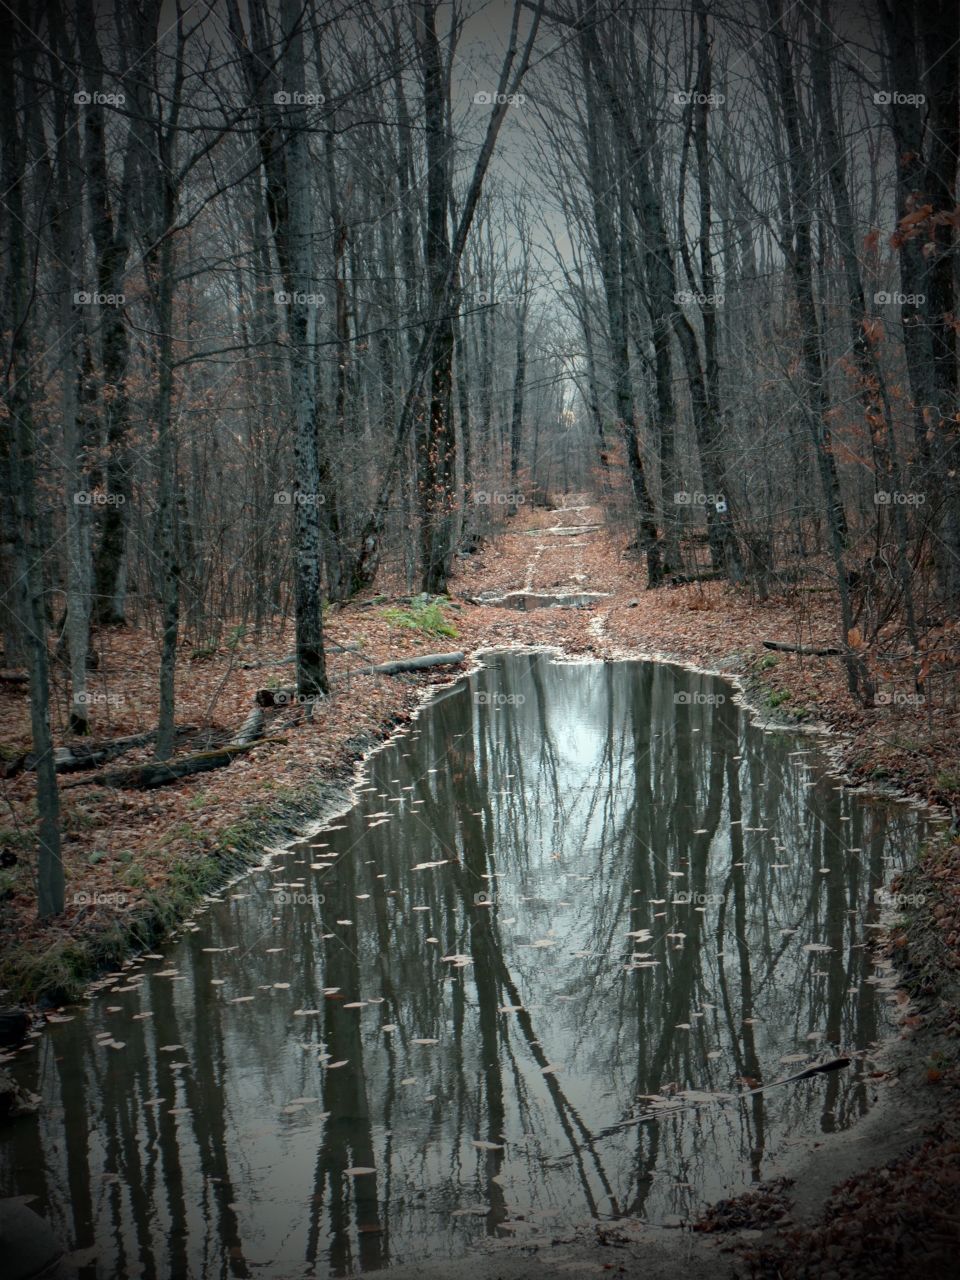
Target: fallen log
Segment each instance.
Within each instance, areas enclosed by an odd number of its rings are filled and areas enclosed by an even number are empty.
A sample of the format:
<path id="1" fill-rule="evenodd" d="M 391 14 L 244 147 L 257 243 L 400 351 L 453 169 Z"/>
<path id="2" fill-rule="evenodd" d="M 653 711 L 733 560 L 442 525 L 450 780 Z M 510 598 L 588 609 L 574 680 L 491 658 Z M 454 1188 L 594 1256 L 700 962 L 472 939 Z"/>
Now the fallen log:
<path id="1" fill-rule="evenodd" d="M 440 666 L 458 666 L 466 659 L 463 652 L 448 653 L 427 655 L 355 667 L 335 674 L 331 679 L 342 680 L 357 675 L 376 674 L 393 675 L 424 670 Z M 256 704 L 261 707 L 279 707 L 298 704 L 302 701 L 294 685 L 282 688 L 258 690 L 255 696 Z"/>
<path id="2" fill-rule="evenodd" d="M 284 737 L 260 737 L 253 741 L 229 743 L 219 748 L 164 762 L 151 761 L 122 770 L 103 772 L 94 775 L 83 782 L 123 789 L 153 789 L 197 774 L 211 771 L 230 765 L 237 756 L 262 745 L 287 741 Z"/>
<path id="3" fill-rule="evenodd" d="M 126 736 L 96 744 L 76 743 L 69 747 L 62 747 L 55 750 L 55 769 L 58 774 L 77 772 L 93 768 L 133 749 L 148 744 L 156 737 L 156 729 Z M 176 732 L 178 737 L 197 732 L 197 725 L 178 726 Z M 35 766 L 35 757 L 31 755 L 27 759 L 27 770 L 33 770 Z"/>
<path id="4" fill-rule="evenodd" d="M 181 759 L 162 762 L 151 761 L 128 769 L 100 773 L 82 782 L 121 788 L 152 789 L 200 773 L 228 766 L 238 754 L 267 741 L 264 734 L 265 720 L 262 706 L 255 705 L 231 741 L 221 746 L 192 754 Z M 156 730 L 124 740 L 116 740 L 114 745 L 123 741 L 127 747 L 154 739 Z M 194 729 L 190 726 L 178 728 L 178 734 Z M 269 741 L 283 741 L 275 737 Z"/>
<path id="5" fill-rule="evenodd" d="M 763 640 L 761 645 L 770 650 L 795 653 L 805 656 L 838 656 L 842 653 L 839 648 L 831 646 L 827 647 L 817 647 L 796 645 L 784 642 Z"/>
<path id="6" fill-rule="evenodd" d="M 667 579 L 667 585 L 673 586 L 692 585 L 704 582 L 716 581 L 726 578 L 727 574 L 725 570 L 708 569 L 698 573 L 671 573 Z"/>
<path id="7" fill-rule="evenodd" d="M 453 652 L 429 655 L 352 668 L 348 672 L 340 674 L 340 678 L 344 675 L 367 674 L 385 674 L 392 675 L 407 672 L 414 672 L 438 666 L 459 665 L 465 660 L 464 652 Z"/>
<path id="8" fill-rule="evenodd" d="M 260 705 L 255 705 L 233 739 L 232 745 L 242 746 L 250 744 L 263 738 L 265 719 L 263 710 Z"/>

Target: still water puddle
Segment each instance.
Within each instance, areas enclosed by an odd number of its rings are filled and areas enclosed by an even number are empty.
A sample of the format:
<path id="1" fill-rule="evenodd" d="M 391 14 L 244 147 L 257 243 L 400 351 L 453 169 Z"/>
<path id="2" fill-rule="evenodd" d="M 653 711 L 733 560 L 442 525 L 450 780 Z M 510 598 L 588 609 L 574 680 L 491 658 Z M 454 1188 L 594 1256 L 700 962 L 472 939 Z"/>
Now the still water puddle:
<path id="1" fill-rule="evenodd" d="M 18 1121 L 0 1144 L 2 1194 L 28 1194 L 72 1249 L 97 1248 L 83 1277 L 336 1276 L 434 1257 L 454 1258 L 486 1238 L 528 1237 L 624 1214 L 662 1223 L 776 1171 L 799 1138 L 851 1126 L 869 1107 L 870 1051 L 889 1031 L 890 976 L 875 966 L 869 946 L 884 886 L 921 839 L 924 819 L 912 809 L 843 792 L 809 739 L 752 726 L 723 681 L 653 663 L 564 663 L 543 653 L 490 655 L 484 669 L 438 696 L 411 727 L 368 761 L 354 809 L 224 893 L 160 956 L 140 960 L 14 1064 L 19 1080 L 44 1097 L 39 1115 Z M 738 1099 L 733 1095 L 843 1054 L 849 1067 Z"/>

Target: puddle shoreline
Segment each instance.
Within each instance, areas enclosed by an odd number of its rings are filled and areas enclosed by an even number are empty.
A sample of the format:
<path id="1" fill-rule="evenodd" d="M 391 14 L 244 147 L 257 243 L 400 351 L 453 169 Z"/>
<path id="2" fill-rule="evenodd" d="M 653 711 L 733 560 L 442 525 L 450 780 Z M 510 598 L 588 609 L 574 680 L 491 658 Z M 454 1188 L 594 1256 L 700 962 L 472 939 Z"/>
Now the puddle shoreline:
<path id="1" fill-rule="evenodd" d="M 354 764 L 352 779 L 340 795 L 330 797 L 322 812 L 314 812 L 311 821 L 303 826 L 299 835 L 286 843 L 282 849 L 270 850 L 263 864 L 234 878 L 231 883 L 235 887 L 267 871 L 268 865 L 275 857 L 289 855 L 302 845 L 329 831 L 336 820 L 356 810 L 359 822 L 363 793 L 369 790 L 376 758 L 411 732 L 426 710 L 450 691 L 481 671 L 487 665 L 483 659 L 541 653 L 559 665 L 618 666 L 624 663 L 653 663 L 698 675 L 718 679 L 734 691 L 730 700 L 761 733 L 771 730 L 796 738 L 803 734 L 829 734 L 829 730 L 813 725 L 772 724 L 755 716 L 746 691 L 735 674 L 724 671 L 711 671 L 661 655 L 622 655 L 600 658 L 590 654 L 574 654 L 558 646 L 497 645 L 475 650 L 468 656 L 466 671 L 423 689 L 406 723 L 395 728 L 387 737 L 373 744 Z M 169 939 L 170 948 L 182 944 L 182 935 Z M 879 793 L 875 798 L 884 802 L 890 799 L 889 793 Z M 857 1131 L 866 1120 L 861 1118 L 850 1132 Z M 879 1103 L 875 1103 L 865 1119 L 870 1118 Z M 820 764 L 828 766 L 826 754 L 821 752 L 824 757 Z M 835 776 L 827 766 L 822 772 Z M 870 1057 L 875 1060 L 877 1053 L 871 1049 Z M 199 909 L 192 914 L 200 917 Z"/>

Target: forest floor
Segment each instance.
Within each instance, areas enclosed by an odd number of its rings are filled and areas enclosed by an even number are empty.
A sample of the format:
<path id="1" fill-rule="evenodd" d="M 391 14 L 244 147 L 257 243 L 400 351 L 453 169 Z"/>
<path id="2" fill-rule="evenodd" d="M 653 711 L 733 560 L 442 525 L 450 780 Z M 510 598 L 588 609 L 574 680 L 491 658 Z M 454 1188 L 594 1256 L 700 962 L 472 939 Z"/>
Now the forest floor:
<path id="1" fill-rule="evenodd" d="M 762 602 L 718 581 L 644 591 L 644 566 L 588 498 L 568 495 L 559 509 L 524 508 L 472 555 L 460 557 L 442 613 L 455 636 L 404 627 L 384 597 L 360 599 L 328 612 L 325 638 L 347 650 L 330 652 L 331 696 L 312 711 L 297 706 L 267 710 L 267 739 L 225 768 L 149 791 L 98 784 L 95 772 L 61 777 L 67 910 L 52 922 L 34 919 L 35 776 L 15 764 L 31 748 L 24 686 L 0 681 L 0 721 L 4 726 L 0 874 L 0 1003 L 40 1004 L 49 1017 L 57 1003 L 77 997 L 98 968 L 119 966 L 131 949 L 147 949 L 202 896 L 258 859 L 265 843 L 291 836 L 336 794 L 346 796 L 359 758 L 412 714 L 432 687 L 451 679 L 450 668 L 396 677 L 352 673 L 357 665 L 438 651 L 533 645 L 607 658 L 654 656 L 721 672 L 739 681 L 745 699 L 762 718 L 824 727 L 839 770 L 851 782 L 896 788 L 947 811 L 960 803 L 960 712 L 929 699 L 924 706 L 894 695 L 913 688 L 912 669 L 886 665 L 883 703 L 868 711 L 852 703 L 839 658 L 772 653 L 761 645 L 765 639 L 817 647 L 837 643 L 832 598 L 825 592 L 803 596 L 801 627 L 797 591 Z M 631 1258 L 665 1258 L 662 1274 L 717 1275 L 721 1246 L 730 1267 L 743 1276 L 938 1276 L 937 1258 L 958 1256 L 960 1231 L 955 1208 L 960 1177 L 960 844 L 944 835 L 932 841 L 903 883 L 926 900 L 888 939 L 909 995 L 886 1081 L 892 1101 L 875 1109 L 897 1137 L 867 1147 L 844 1134 L 810 1155 L 805 1198 L 790 1196 L 789 1220 L 760 1198 L 735 1207 L 700 1234 L 669 1233 L 561 1244 L 554 1261 L 498 1254 L 489 1275 L 631 1274 Z M 292 626 L 181 659 L 177 688 L 178 754 L 230 741 L 253 706 L 257 690 L 291 683 Z M 98 632 L 99 667 L 91 680 L 95 741 L 143 732 L 157 722 L 158 643 L 154 634 L 129 627 Z M 584 608 L 523 608 L 490 601 L 502 593 L 603 593 Z M 147 744 L 104 766 L 109 770 L 149 761 Z M 824 1210 L 824 1201 L 839 1175 L 853 1178 Z M 943 670 L 931 673 L 929 688 L 956 676 Z M 871 1168 L 879 1158 L 892 1163 L 887 1171 Z"/>

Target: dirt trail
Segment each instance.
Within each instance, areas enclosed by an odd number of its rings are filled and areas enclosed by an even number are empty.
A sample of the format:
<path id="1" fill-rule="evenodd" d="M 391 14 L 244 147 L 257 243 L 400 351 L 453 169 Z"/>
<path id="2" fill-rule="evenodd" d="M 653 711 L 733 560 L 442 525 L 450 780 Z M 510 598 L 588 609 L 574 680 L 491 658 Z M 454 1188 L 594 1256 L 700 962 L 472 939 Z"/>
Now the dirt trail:
<path id="1" fill-rule="evenodd" d="M 863 711 L 849 701 L 838 659 L 800 660 L 763 651 L 764 637 L 816 645 L 836 642 L 834 606 L 824 595 L 808 606 L 800 628 L 793 599 L 786 595 L 762 603 L 719 582 L 646 592 L 642 562 L 625 550 L 629 528 L 612 526 L 587 494 L 566 495 L 555 509 L 523 508 L 473 555 L 460 557 L 450 591 L 457 647 L 469 652 L 498 645 L 549 645 L 610 658 L 656 654 L 745 677 L 751 701 L 765 712 L 776 706 L 835 727 L 837 757 L 855 780 L 896 782 L 913 794 L 947 803 L 960 800 L 953 778 L 959 729 L 956 711 L 946 707 L 930 713 L 890 704 Z M 90 946 L 90 965 L 107 961 L 97 941 L 111 922 L 105 909 L 93 912 L 72 904 L 98 890 L 121 890 L 127 903 L 122 917 L 139 918 L 143 881 L 164 897 L 167 878 L 188 868 L 193 879 L 239 844 L 260 847 L 265 823 L 294 824 L 316 809 L 316 779 L 350 779 L 357 753 L 381 738 L 418 703 L 429 677 L 353 676 L 347 697 L 334 695 L 308 723 L 287 714 L 286 739 L 204 782 L 202 813 L 196 810 L 197 787 L 186 784 L 143 797 L 85 787 L 63 791 L 70 907 L 54 926 L 36 921 L 32 886 L 25 875 L 0 906 L 0 933 L 20 941 L 5 973 L 26 992 L 37 993 L 36 971 L 58 982 L 57 948 Z M 875 1083 L 880 1104 L 854 1129 L 799 1152 L 792 1215 L 795 1223 L 815 1221 L 828 1191 L 838 1179 L 898 1154 L 920 1140 L 935 1112 L 957 1113 L 955 1086 L 927 1082 L 929 1061 L 955 1061 L 960 1015 L 940 1040 L 929 1035 L 926 1008 L 895 1046 L 890 1076 Z M 504 1245 L 456 1262 L 393 1271 L 390 1280 L 449 1280 L 452 1276 L 513 1280 L 620 1272 L 647 1278 L 730 1275 L 730 1256 L 692 1234 L 617 1222 L 609 1230 L 540 1247 Z M 290 626 L 268 636 L 245 638 L 235 651 L 221 647 L 200 663 L 183 656 L 185 675 L 178 688 L 178 720 L 230 731 L 248 714 L 256 688 L 289 678 Z M 151 634 L 130 628 L 99 633 L 102 687 L 122 694 L 106 733 L 135 733 L 156 723 L 156 648 Z M 364 654 L 378 660 L 435 651 L 437 637 L 397 627 L 371 601 L 357 601 L 331 612 L 327 638 L 343 646 L 362 643 Z M 920 887 L 939 914 L 919 921 L 939 973 L 950 972 L 960 929 L 960 876 L 944 872 L 935 895 L 926 881 Z M 32 821 L 32 776 L 23 773 L 7 781 L 6 794 L 17 821 L 4 838 L 11 846 L 20 829 L 28 842 Z M 29 706 L 21 690 L 0 688 L 0 706 L 10 738 L 29 749 Z M 556 597 L 595 593 L 584 607 L 538 607 L 551 599 L 475 604 L 479 597 L 509 592 Z M 928 1013 L 947 1023 L 957 1003 L 932 988 Z M 330 654 L 331 672 L 342 677 L 352 659 L 348 648 Z M 127 850 L 136 843 L 138 880 L 127 880 Z M 386 593 L 401 594 L 404 585 L 383 583 Z"/>

